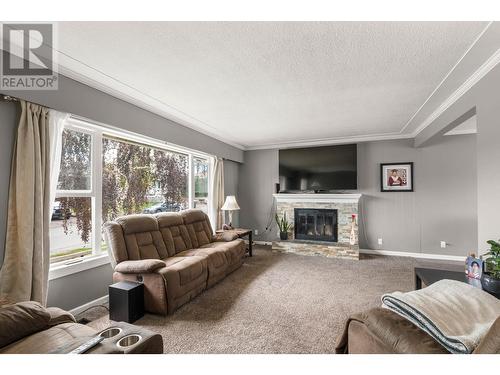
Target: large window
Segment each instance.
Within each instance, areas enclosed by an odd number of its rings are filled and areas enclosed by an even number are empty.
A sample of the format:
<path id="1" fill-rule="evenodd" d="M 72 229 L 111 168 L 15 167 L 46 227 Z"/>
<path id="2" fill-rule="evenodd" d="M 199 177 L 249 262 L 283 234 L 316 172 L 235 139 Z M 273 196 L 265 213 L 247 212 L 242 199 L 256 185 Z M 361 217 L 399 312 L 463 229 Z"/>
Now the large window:
<path id="1" fill-rule="evenodd" d="M 126 135 L 89 124 L 79 120 L 70 120 L 63 133 L 61 163 L 59 179 L 50 228 L 51 244 L 51 263 L 74 262 L 87 256 L 98 255 L 107 249 L 103 241 L 102 223 L 127 214 L 142 213 L 152 214 L 162 212 L 172 212 L 194 207 L 208 212 L 209 161 L 207 156 L 199 153 L 170 148 L 158 142 L 143 139 L 139 137 Z"/>

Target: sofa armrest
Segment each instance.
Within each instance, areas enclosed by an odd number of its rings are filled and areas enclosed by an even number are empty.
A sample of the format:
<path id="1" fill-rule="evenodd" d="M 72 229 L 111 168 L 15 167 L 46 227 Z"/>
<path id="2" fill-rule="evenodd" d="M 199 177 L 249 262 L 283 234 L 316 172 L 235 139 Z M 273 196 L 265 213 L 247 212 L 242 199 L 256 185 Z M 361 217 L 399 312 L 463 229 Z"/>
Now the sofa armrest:
<path id="1" fill-rule="evenodd" d="M 473 354 L 500 354 L 500 317 L 495 320 L 495 321 L 474 351 Z"/>
<path id="2" fill-rule="evenodd" d="M 115 267 L 115 272 L 126 273 L 151 273 L 155 271 L 160 268 L 165 267 L 165 262 L 161 260 L 157 259 L 144 259 L 142 260 L 124 261 L 119 263 Z"/>
<path id="3" fill-rule="evenodd" d="M 212 242 L 229 242 L 234 240 L 238 238 L 238 234 L 234 232 L 230 231 L 226 231 L 221 233 L 216 233 L 214 237 L 213 235 Z"/>
<path id="4" fill-rule="evenodd" d="M 49 314 L 50 314 L 50 318 L 49 325 L 53 326 L 64 323 L 74 323 L 77 321 L 76 320 L 72 314 L 67 311 L 64 310 L 57 307 L 50 307 L 46 308 L 46 309 Z"/>

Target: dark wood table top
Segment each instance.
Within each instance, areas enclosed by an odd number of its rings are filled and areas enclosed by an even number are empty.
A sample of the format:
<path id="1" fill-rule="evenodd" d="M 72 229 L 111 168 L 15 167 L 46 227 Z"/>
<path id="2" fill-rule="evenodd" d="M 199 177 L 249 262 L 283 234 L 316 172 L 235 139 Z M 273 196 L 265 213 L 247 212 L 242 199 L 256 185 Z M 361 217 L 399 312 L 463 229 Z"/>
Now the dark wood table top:
<path id="1" fill-rule="evenodd" d="M 465 271 L 457 271 L 442 269 L 435 269 L 419 267 L 415 267 L 415 274 L 418 275 L 424 284 L 429 285 L 440 280 L 445 279 L 458 280 L 456 281 L 468 282 L 469 278 L 465 275 Z"/>
<path id="2" fill-rule="evenodd" d="M 251 233 L 252 233 L 252 231 L 251 229 L 239 228 L 232 228 L 234 229 L 222 230 L 223 229 L 216 230 L 216 233 L 233 232 L 237 233 L 239 235 L 245 235 Z"/>

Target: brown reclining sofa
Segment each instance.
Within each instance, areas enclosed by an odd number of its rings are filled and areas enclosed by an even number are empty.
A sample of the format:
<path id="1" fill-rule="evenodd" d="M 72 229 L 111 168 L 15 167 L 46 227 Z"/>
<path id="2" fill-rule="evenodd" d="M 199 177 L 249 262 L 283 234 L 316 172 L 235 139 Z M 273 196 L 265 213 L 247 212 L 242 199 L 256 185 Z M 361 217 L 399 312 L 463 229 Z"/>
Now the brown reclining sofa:
<path id="1" fill-rule="evenodd" d="M 106 240 L 114 268 L 113 281 L 143 281 L 145 289 L 145 310 L 152 313 L 170 314 L 180 307 L 242 265 L 246 250 L 244 242 L 231 233 L 225 233 L 214 236 L 207 215 L 199 210 L 188 210 L 178 213 L 162 213 L 154 215 L 143 214 L 124 216 L 104 225 Z"/>

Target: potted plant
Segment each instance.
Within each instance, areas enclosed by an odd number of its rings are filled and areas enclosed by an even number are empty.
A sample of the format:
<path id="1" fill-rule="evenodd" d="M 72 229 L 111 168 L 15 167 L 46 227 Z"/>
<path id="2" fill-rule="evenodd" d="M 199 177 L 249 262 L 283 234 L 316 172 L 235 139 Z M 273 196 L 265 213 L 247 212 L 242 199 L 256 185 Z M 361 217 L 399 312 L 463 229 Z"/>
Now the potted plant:
<path id="1" fill-rule="evenodd" d="M 288 238 L 288 232 L 292 229 L 293 225 L 287 220 L 286 213 L 284 213 L 282 218 L 280 218 L 276 213 L 275 219 L 279 229 L 280 233 L 280 239 L 283 240 L 287 240 Z"/>
<path id="2" fill-rule="evenodd" d="M 485 269 L 482 274 L 481 281 L 482 286 L 484 290 L 500 298 L 500 243 L 494 240 L 490 240 L 486 242 L 491 246 L 490 251 L 485 254 Z"/>

